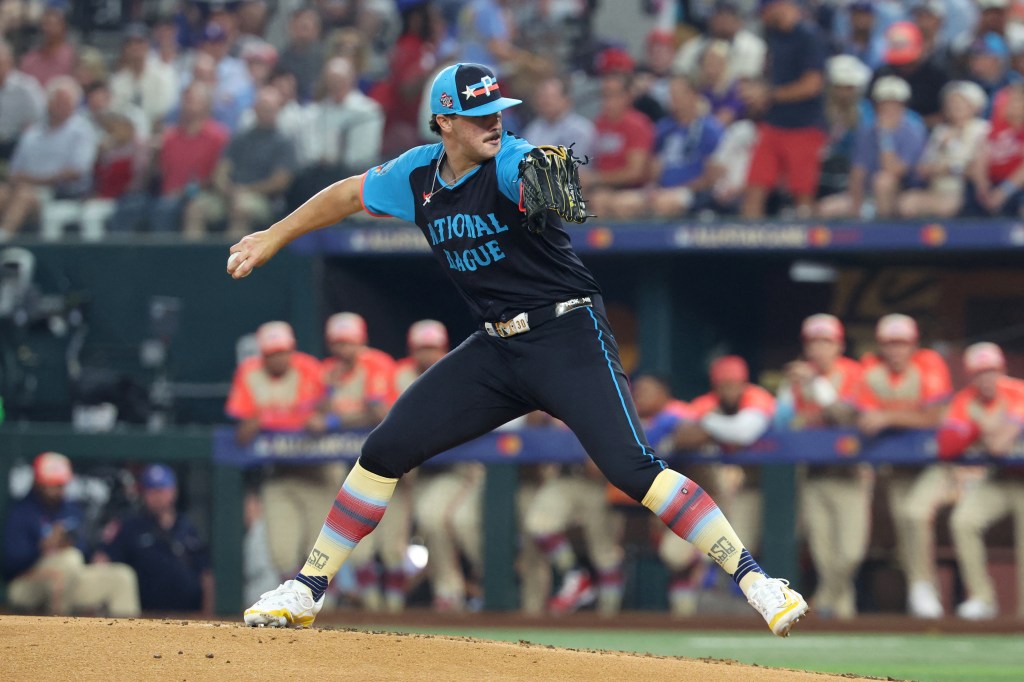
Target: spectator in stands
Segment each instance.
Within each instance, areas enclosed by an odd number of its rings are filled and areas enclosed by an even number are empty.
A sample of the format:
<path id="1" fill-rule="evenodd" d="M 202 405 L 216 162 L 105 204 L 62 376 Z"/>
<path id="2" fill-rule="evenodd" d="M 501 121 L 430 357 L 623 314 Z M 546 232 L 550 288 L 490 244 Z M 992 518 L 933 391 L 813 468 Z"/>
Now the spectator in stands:
<path id="1" fill-rule="evenodd" d="M 884 42 L 880 31 L 876 30 L 876 20 L 873 4 L 870 0 L 854 0 L 845 6 L 848 13 L 849 31 L 847 35 L 838 39 L 838 49 L 839 53 L 853 56 L 873 69 L 877 69 L 883 62 Z"/>
<path id="2" fill-rule="evenodd" d="M 934 127 L 915 174 L 928 185 L 924 188 L 905 190 L 899 198 L 899 215 L 906 217 L 934 216 L 948 218 L 958 214 L 964 204 L 967 171 L 975 155 L 985 144 L 991 127 L 989 122 L 979 116 L 988 102 L 984 92 L 977 84 L 967 81 L 953 81 L 943 91 L 945 123 Z"/>
<path id="3" fill-rule="evenodd" d="M 725 41 L 730 47 L 726 75 L 729 81 L 759 78 L 763 75 L 767 47 L 764 39 L 745 27 L 739 3 L 731 0 L 716 0 L 708 24 L 708 35 L 702 35 L 691 39 L 682 45 L 676 55 L 673 69 L 675 73 L 694 74 L 709 42 L 716 40 Z"/>
<path id="4" fill-rule="evenodd" d="M 161 123 L 174 106 L 178 91 L 177 74 L 171 66 L 161 61 L 151 49 L 148 40 L 148 31 L 144 25 L 132 24 L 125 30 L 120 67 L 110 80 L 110 87 L 114 108 L 121 108 L 129 104 L 141 108 L 148 121 L 147 129 L 139 132 L 145 136 L 158 131 Z"/>
<path id="5" fill-rule="evenodd" d="M 562 77 L 551 77 L 540 82 L 537 86 L 532 101 L 538 114 L 524 130 L 524 137 L 536 144 L 572 145 L 576 155 L 582 158 L 593 155 L 596 134 L 594 124 L 573 111 L 573 102 L 568 91 L 568 84 Z"/>
<path id="6" fill-rule="evenodd" d="M 908 83 L 910 90 L 910 98 L 907 103 L 908 108 L 922 117 L 928 126 L 934 126 L 941 118 L 941 105 L 940 92 L 949 81 L 949 75 L 945 69 L 930 59 L 924 47 L 921 33 L 917 26 L 909 22 L 897 22 L 890 27 L 886 33 L 885 65 L 877 71 L 871 87 L 881 78 L 888 76 L 898 76 Z"/>
<path id="7" fill-rule="evenodd" d="M 910 97 L 910 89 L 906 82 L 895 76 L 887 76 L 876 81 L 872 93 L 876 106 L 875 124 L 869 127 L 863 126 L 858 130 L 847 192 L 826 196 L 819 204 L 819 214 L 824 218 L 848 217 L 891 217 L 895 215 L 900 191 L 905 188 L 924 149 L 927 133 L 920 119 L 909 114 L 905 105 Z"/>
<path id="8" fill-rule="evenodd" d="M 311 106 L 308 123 L 300 145 L 299 156 L 303 169 L 290 192 L 289 204 L 296 206 L 312 196 L 326 185 L 359 172 L 379 162 L 381 154 L 384 118 L 379 105 L 356 88 L 356 73 L 351 63 L 344 58 L 334 58 L 325 65 L 323 78 L 325 93 L 321 99 Z"/>
<path id="9" fill-rule="evenodd" d="M 104 132 L 102 119 L 105 114 L 115 111 L 111 90 L 107 81 L 98 81 L 93 83 L 84 90 L 85 105 L 84 112 L 87 119 L 92 126 L 97 139 L 102 139 Z M 126 103 L 116 108 L 117 112 L 131 119 L 136 133 L 140 139 L 144 141 L 148 140 L 148 121 L 142 109 L 130 103 Z"/>
<path id="10" fill-rule="evenodd" d="M 1016 83 L 1005 89 L 1005 102 L 1001 115 L 994 118 L 986 143 L 979 148 L 968 170 L 968 182 L 965 212 L 970 215 L 997 215 L 1018 216 L 1024 203 L 1024 84 Z"/>
<path id="11" fill-rule="evenodd" d="M 951 392 L 951 380 L 945 361 L 936 351 L 920 348 L 918 328 L 914 319 L 902 314 L 888 314 L 879 320 L 876 329 L 878 355 L 867 355 L 862 360 L 864 374 L 858 401 L 858 428 L 865 438 L 874 438 L 890 430 L 937 428 Z M 888 478 L 888 501 L 896 534 L 897 552 L 907 578 L 909 612 L 916 617 L 937 618 L 943 615 L 943 605 L 939 598 L 934 553 L 934 527 L 937 511 L 953 500 L 955 491 L 953 478 L 948 466 L 932 465 L 924 468 L 894 465 Z"/>
<path id="12" fill-rule="evenodd" d="M 989 528 L 1004 517 L 1012 515 L 1016 530 L 1017 594 L 1024 594 L 1024 494 L 1024 476 L 1020 467 L 1004 466 L 996 470 L 986 471 L 981 479 L 967 482 L 964 492 L 954 509 L 950 521 L 960 574 L 965 584 L 967 598 L 957 607 L 957 616 L 971 620 L 988 620 L 999 615 L 998 600 L 988 564 L 984 535 Z M 995 344 L 984 342 L 967 347 L 964 354 L 964 366 L 971 384 L 956 394 L 938 434 L 939 453 L 942 458 L 960 457 L 968 447 L 977 446 L 995 457 L 1007 457 L 1019 438 L 1024 424 L 1024 381 L 1006 376 L 1006 362 L 1001 348 Z M 1024 600 L 1017 599 L 1017 618 L 1024 617 Z"/>
<path id="13" fill-rule="evenodd" d="M 413 2 L 400 5 L 402 27 L 401 33 L 391 51 L 388 66 L 388 76 L 376 86 L 370 94 L 381 104 L 385 118 L 383 155 L 389 158 L 396 156 L 411 147 L 421 144 L 418 121 L 420 102 L 426 84 L 436 68 L 438 43 L 443 39 L 443 28 L 438 15 L 429 2 Z"/>
<path id="14" fill-rule="evenodd" d="M 280 210 L 284 192 L 290 183 L 296 168 L 296 156 L 293 143 L 275 127 L 281 104 L 281 96 L 277 88 L 265 87 L 259 92 L 254 108 L 255 126 L 234 136 L 227 146 L 213 176 L 213 192 L 203 194 L 186 209 L 184 230 L 185 236 L 198 237 L 206 234 L 208 222 L 218 222 L 227 217 L 227 234 L 238 237 L 248 234 L 255 225 L 269 224 Z"/>
<path id="15" fill-rule="evenodd" d="M 619 74 L 628 77 L 631 104 L 633 108 L 646 116 L 652 123 L 656 123 L 664 117 L 665 111 L 661 103 L 650 94 L 647 90 L 650 84 L 650 78 L 648 74 L 641 74 L 637 67 L 636 62 L 626 48 L 621 46 L 609 46 L 598 53 L 594 60 L 594 69 L 600 79 L 613 74 Z M 641 83 L 641 79 L 646 79 L 647 83 Z"/>
<path id="16" fill-rule="evenodd" d="M 90 125 L 84 117 L 74 112 L 82 92 L 74 79 L 68 76 L 55 78 L 47 88 L 47 118 L 31 126 L 19 140 L 8 169 L 8 182 L 0 187 L 0 241 L 6 240 L 19 230 L 29 218 L 37 214 L 44 204 L 54 199 L 81 198 L 91 186 L 92 172 L 98 142 Z"/>
<path id="17" fill-rule="evenodd" d="M 752 112 L 764 115 L 750 168 L 749 183 L 743 202 L 743 216 L 750 218 L 763 217 L 769 193 L 785 178 L 799 215 L 810 215 L 817 190 L 820 171 L 820 151 L 825 141 L 823 105 L 825 47 L 815 27 L 802 21 L 801 7 L 792 0 L 769 0 L 760 2 L 762 19 L 766 27 L 769 49 L 768 82 L 745 82 L 740 94 Z"/>
<path id="18" fill-rule="evenodd" d="M 181 54 L 181 46 L 178 39 L 178 27 L 172 15 L 159 15 L 152 28 L 152 40 L 156 57 L 162 63 L 178 71 L 185 56 Z"/>
<path id="19" fill-rule="evenodd" d="M 672 76 L 675 51 L 675 37 L 671 32 L 660 29 L 654 29 L 648 33 L 645 45 L 645 60 L 638 69 L 634 84 L 634 91 L 648 96 L 657 102 L 663 111 L 667 111 L 670 106 L 670 87 L 669 82 Z"/>
<path id="20" fill-rule="evenodd" d="M 74 77 L 86 93 L 95 84 L 108 81 L 109 71 L 105 54 L 96 47 L 86 46 L 78 49 L 74 72 Z"/>
<path id="21" fill-rule="evenodd" d="M 260 88 L 269 84 L 272 75 L 278 59 L 278 52 L 270 43 L 249 41 L 240 52 L 240 56 L 246 67 L 254 91 L 258 92 Z"/>
<path id="22" fill-rule="evenodd" d="M 1010 69 L 1010 53 L 1005 41 L 997 34 L 989 33 L 976 40 L 969 50 L 968 73 L 968 78 L 982 87 L 990 102 L 994 101 L 995 94 L 1011 83 L 1018 82 L 1022 80 L 1020 75 Z M 985 115 L 989 116 L 990 110 L 986 108 Z"/>
<path id="23" fill-rule="evenodd" d="M 231 131 L 235 130 L 242 112 L 251 106 L 254 99 L 254 87 L 244 62 L 230 54 L 231 46 L 228 35 L 220 25 L 210 22 L 203 33 L 203 38 L 195 55 L 192 71 L 193 80 L 204 82 L 211 86 L 213 91 L 213 117 L 224 125 Z"/>
<path id="24" fill-rule="evenodd" d="M 817 576 L 817 588 L 812 601 L 818 615 L 849 619 L 857 614 L 855 579 L 867 552 L 870 534 L 873 473 L 868 467 L 838 464 L 808 466 L 805 479 L 800 486 L 800 507 L 807 530 L 809 547 Z M 798 430 L 848 426 L 854 423 L 862 373 L 861 364 L 843 356 L 845 337 L 843 324 L 833 315 L 817 314 L 804 319 L 801 330 L 803 352 L 800 358 L 787 364 L 784 370 L 785 379 L 779 389 L 776 421 L 781 427 Z"/>
<path id="25" fill-rule="evenodd" d="M 864 98 L 864 93 L 871 78 L 871 70 L 856 58 L 850 55 L 838 55 L 825 62 L 828 82 L 826 91 L 825 114 L 828 131 L 828 141 L 823 154 L 821 179 L 818 192 L 822 197 L 847 191 L 858 129 L 863 125 L 870 125 L 874 117 L 874 112 L 869 101 Z"/>
<path id="26" fill-rule="evenodd" d="M 58 5 L 50 5 L 44 10 L 39 24 L 40 34 L 40 43 L 22 57 L 20 64 L 21 71 L 37 79 L 44 87 L 48 85 L 49 81 L 59 76 L 72 76 L 76 61 L 75 50 L 69 39 L 65 9 Z"/>
<path id="27" fill-rule="evenodd" d="M 588 198 L 595 203 L 594 210 L 607 205 L 609 191 L 641 187 L 648 179 L 655 130 L 649 120 L 631 105 L 630 77 L 623 73 L 612 73 L 603 77 L 601 84 L 602 109 L 595 123 L 595 142 L 593 163 L 581 169 L 581 179 L 591 194 Z"/>
<path id="28" fill-rule="evenodd" d="M 511 12 L 513 4 L 510 0 L 469 0 L 461 10 L 458 20 L 458 37 L 462 47 L 459 62 L 487 64 L 497 66 L 502 64 L 502 71 L 513 72 L 520 70 L 540 74 L 549 70 L 546 60 L 523 50 L 516 44 L 515 25 Z"/>
<path id="29" fill-rule="evenodd" d="M 321 431 L 324 423 L 318 412 L 325 394 L 320 361 L 297 350 L 294 334 L 289 323 L 276 321 L 262 324 L 255 335 L 260 355 L 243 361 L 236 371 L 225 410 L 228 415 L 239 420 L 236 436 L 241 444 L 251 443 L 260 431 L 282 432 Z M 343 468 L 336 465 L 276 465 L 271 475 L 266 476 L 262 489 L 271 558 L 277 573 L 282 576 L 294 571 L 306 561 L 308 542 L 317 536 L 322 525 L 324 512 L 336 492 L 339 470 L 343 476 Z"/>
<path id="30" fill-rule="evenodd" d="M 700 92 L 707 101 L 711 112 L 724 128 L 745 114 L 745 106 L 739 95 L 739 83 L 731 79 L 727 71 L 729 48 L 728 42 L 716 40 L 708 43 L 701 57 L 697 79 L 700 86 Z"/>
<path id="31" fill-rule="evenodd" d="M 321 20 L 317 10 L 310 7 L 301 7 L 293 12 L 288 27 L 288 41 L 281 53 L 278 67 L 294 74 L 297 80 L 299 101 L 306 102 L 313 98 L 316 81 L 320 77 L 325 61 L 325 54 L 321 36 Z"/>
<path id="32" fill-rule="evenodd" d="M 750 164 L 756 144 L 757 130 L 755 123 L 748 119 L 732 122 L 724 131 L 718 146 L 708 162 L 711 176 L 714 178 L 711 193 L 713 211 L 719 213 L 735 214 L 739 212 L 742 197 L 745 190 Z"/>
<path id="33" fill-rule="evenodd" d="M 600 205 L 603 214 L 610 218 L 631 219 L 642 217 L 673 218 L 708 204 L 708 194 L 715 179 L 709 161 L 722 136 L 722 126 L 709 111 L 708 103 L 700 94 L 694 82 L 684 76 L 674 76 L 671 82 L 672 115 L 657 125 L 655 151 L 651 173 L 655 185 L 641 189 L 616 191 L 612 194 L 609 201 Z"/>
<path id="34" fill-rule="evenodd" d="M 33 463 L 34 486 L 28 496 L 14 503 L 7 514 L 4 538 L 4 577 L 7 582 L 7 603 L 15 610 L 62 615 L 97 612 L 116 617 L 137 617 L 140 611 L 138 586 L 134 570 L 122 564 L 105 564 L 85 563 L 88 550 L 85 544 L 82 509 L 66 497 L 66 488 L 74 476 L 67 456 L 54 452 L 45 452 L 36 457 Z"/>
<path id="35" fill-rule="evenodd" d="M 326 323 L 325 336 L 331 355 L 322 362 L 323 378 L 327 391 L 325 427 L 332 430 L 373 428 L 381 422 L 394 400 L 395 361 L 385 352 L 369 347 L 366 322 L 359 314 L 341 311 L 331 316 Z M 382 537 L 353 552 L 349 562 L 355 572 L 359 596 L 364 607 L 372 611 L 387 610 L 398 611 L 404 606 L 404 547 L 400 547 L 403 535 L 396 540 L 392 533 L 391 542 L 380 544 Z M 385 571 L 383 593 L 375 556 L 379 552 Z M 341 480 L 347 472 L 338 469 L 333 480 Z M 409 514 L 407 504 L 403 514 Z"/>
<path id="36" fill-rule="evenodd" d="M 711 392 L 697 398 L 689 404 L 694 421 L 683 421 L 675 431 L 674 440 L 677 450 L 695 450 L 710 445 L 716 445 L 726 451 L 749 447 L 763 436 L 770 426 L 776 408 L 775 399 L 768 391 L 750 382 L 748 365 L 741 357 L 733 355 L 718 358 L 710 365 Z M 715 499 L 725 500 L 724 511 L 755 554 L 759 547 L 761 535 L 761 501 L 759 468 L 723 465 L 715 470 Z"/>
<path id="37" fill-rule="evenodd" d="M 209 188 L 214 170 L 222 152 L 229 139 L 229 132 L 224 126 L 211 118 L 211 89 L 205 83 L 193 82 L 183 92 L 178 125 L 170 127 L 165 131 L 158 162 L 161 179 L 161 192 L 154 211 L 152 229 L 158 232 L 170 232 L 180 229 L 183 212 L 203 188 Z"/>
<path id="38" fill-rule="evenodd" d="M 976 41 L 991 33 L 995 34 L 1007 43 L 1017 44 L 1024 39 L 1024 26 L 1017 22 L 1010 21 L 1009 10 L 1010 0 L 974 0 L 980 12 L 972 31 L 967 31 L 960 34 L 953 44 L 953 52 L 956 58 L 961 62 L 961 66 L 965 65 L 968 55 Z"/>
<path id="39" fill-rule="evenodd" d="M 294 74 L 286 71 L 277 71 L 271 75 L 269 85 L 279 93 L 282 105 L 277 116 L 276 127 L 291 143 L 297 155 L 309 118 L 309 106 L 301 103 L 297 100 L 297 82 Z M 256 126 L 256 118 L 255 111 L 251 108 L 243 112 L 240 122 L 239 130 L 244 131 Z"/>
<path id="40" fill-rule="evenodd" d="M 143 470 L 138 480 L 143 506 L 140 512 L 112 521 L 103 533 L 109 537 L 97 559 L 121 562 L 133 568 L 138 577 L 138 586 L 142 609 L 147 611 L 166 612 L 201 612 L 207 615 L 213 614 L 213 576 L 210 568 L 209 551 L 192 522 L 177 510 L 178 487 L 175 472 L 165 465 L 152 463 Z"/>
<path id="41" fill-rule="evenodd" d="M 36 79 L 16 69 L 13 50 L 10 44 L 0 38 L 0 112 L 4 112 L 0 119 L 0 161 L 8 161 L 19 138 L 32 124 L 40 120 L 44 115 L 46 96 Z"/>
<path id="42" fill-rule="evenodd" d="M 911 19 L 920 32 L 922 39 L 922 50 L 927 59 L 944 71 L 948 73 L 951 65 L 950 43 L 947 32 L 943 30 L 947 14 L 947 10 L 944 0 L 916 0 L 910 7 Z"/>
<path id="43" fill-rule="evenodd" d="M 428 578 L 431 582 L 434 610 L 444 612 L 461 612 L 466 608 L 470 585 L 459 559 L 465 556 L 469 569 L 469 580 L 483 577 L 483 499 L 486 468 L 481 462 L 432 467 L 418 471 L 414 480 L 413 521 L 428 550 Z M 433 320 L 420 320 L 409 327 L 407 343 L 410 355 L 396 363 L 395 391 L 398 396 L 416 379 L 442 358 L 449 349 L 448 332 L 443 324 Z"/>
<path id="44" fill-rule="evenodd" d="M 237 44 L 239 53 L 244 55 L 247 48 L 251 45 L 271 45 L 265 36 L 270 11 L 269 4 L 266 0 L 246 0 L 241 2 L 235 14 L 237 25 Z M 275 47 L 275 60 L 277 51 Z M 275 3 L 278 7 L 281 3 Z"/>

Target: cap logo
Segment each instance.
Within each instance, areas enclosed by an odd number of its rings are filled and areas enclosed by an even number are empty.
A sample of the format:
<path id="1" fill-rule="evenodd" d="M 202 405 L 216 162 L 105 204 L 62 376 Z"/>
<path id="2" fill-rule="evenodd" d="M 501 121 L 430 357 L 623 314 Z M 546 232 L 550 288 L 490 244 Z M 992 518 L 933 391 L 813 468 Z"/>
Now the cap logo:
<path id="1" fill-rule="evenodd" d="M 490 97 L 491 92 L 497 91 L 499 87 L 497 80 L 490 76 L 484 75 L 479 82 L 471 85 L 467 85 L 465 90 L 461 93 L 466 100 L 474 98 L 480 95 Z"/>
<path id="2" fill-rule="evenodd" d="M 440 97 L 440 102 L 443 107 L 450 109 L 454 109 L 454 103 L 453 99 L 447 92 L 443 92 Z"/>

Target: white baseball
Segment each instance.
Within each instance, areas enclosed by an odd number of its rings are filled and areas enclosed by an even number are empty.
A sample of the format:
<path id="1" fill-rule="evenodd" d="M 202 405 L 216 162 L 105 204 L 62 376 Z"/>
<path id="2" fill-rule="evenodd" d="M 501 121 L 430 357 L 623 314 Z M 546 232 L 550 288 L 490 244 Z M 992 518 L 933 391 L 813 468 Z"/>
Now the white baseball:
<path id="1" fill-rule="evenodd" d="M 242 263 L 243 257 L 240 252 L 235 252 L 230 255 L 227 263 L 227 267 L 230 272 L 234 272 L 236 267 Z M 248 276 L 252 272 L 251 270 L 242 277 Z"/>

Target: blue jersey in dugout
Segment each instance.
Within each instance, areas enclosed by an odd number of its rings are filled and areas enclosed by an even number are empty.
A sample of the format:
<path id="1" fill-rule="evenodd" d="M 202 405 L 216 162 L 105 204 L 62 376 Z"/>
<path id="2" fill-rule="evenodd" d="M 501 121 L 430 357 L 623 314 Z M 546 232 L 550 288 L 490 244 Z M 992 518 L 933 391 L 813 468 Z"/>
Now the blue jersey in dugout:
<path id="1" fill-rule="evenodd" d="M 478 321 L 506 320 L 519 313 L 583 295 L 600 293 L 597 283 L 571 247 L 570 239 L 556 215 L 550 211 L 547 230 L 534 235 L 521 224 L 519 162 L 534 146 L 506 131 L 498 154 L 450 185 L 442 180 L 437 167 L 444 147 L 440 143 L 413 148 L 397 158 L 364 173 L 361 192 L 364 210 L 377 217 L 391 216 L 416 223 L 427 239 L 434 255 L 448 273 Z"/>

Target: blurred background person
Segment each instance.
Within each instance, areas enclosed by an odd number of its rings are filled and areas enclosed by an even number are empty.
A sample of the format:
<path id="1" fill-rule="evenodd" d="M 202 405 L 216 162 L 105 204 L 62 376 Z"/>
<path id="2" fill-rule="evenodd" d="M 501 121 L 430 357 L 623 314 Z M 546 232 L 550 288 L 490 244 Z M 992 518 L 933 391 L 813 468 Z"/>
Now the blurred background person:
<path id="1" fill-rule="evenodd" d="M 33 462 L 34 487 L 28 496 L 14 503 L 7 514 L 4 538 L 4 576 L 7 581 L 7 602 L 14 609 L 27 612 L 62 615 L 79 614 L 101 614 L 116 617 L 136 617 L 140 614 L 139 591 L 135 572 L 125 564 L 86 563 L 91 550 L 85 545 L 82 508 L 66 498 L 66 488 L 73 476 L 70 460 L 60 453 L 48 452 L 38 455 Z"/>
<path id="2" fill-rule="evenodd" d="M 1006 87 L 1004 105 L 1001 115 L 994 116 L 986 141 L 977 150 L 968 169 L 969 182 L 966 189 L 964 214 L 974 216 L 1000 215 L 1015 217 L 1019 216 L 1024 198 L 1024 84 L 1018 83 Z"/>
<path id="3" fill-rule="evenodd" d="M 51 3 L 43 12 L 39 24 L 39 41 L 37 45 L 22 56 L 19 66 L 21 71 L 35 78 L 44 88 L 51 80 L 60 76 L 72 76 L 76 62 L 76 50 L 70 40 L 65 8 L 59 3 Z"/>
<path id="4" fill-rule="evenodd" d="M 95 560 L 120 562 L 132 567 L 138 577 L 139 594 L 143 610 L 161 612 L 201 612 L 206 615 L 213 615 L 213 578 L 210 568 L 209 551 L 192 522 L 177 510 L 178 489 L 176 476 L 171 468 L 161 464 L 152 464 L 143 469 L 138 480 L 143 506 L 139 512 L 112 521 L 103 532 L 108 538 Z"/>
<path id="5" fill-rule="evenodd" d="M 827 84 L 825 98 L 825 116 L 828 136 L 823 153 L 821 178 L 818 192 L 822 197 L 845 192 L 849 189 L 850 172 L 856 149 L 857 134 L 860 127 L 869 125 L 874 117 L 874 110 L 864 94 L 871 77 L 871 70 L 853 55 L 836 55 L 826 62 Z"/>
<path id="6" fill-rule="evenodd" d="M 554 76 L 543 80 L 537 85 L 532 102 L 538 114 L 524 129 L 524 137 L 536 144 L 572 145 L 576 155 L 582 159 L 593 155 L 596 133 L 594 124 L 573 110 L 573 103 L 568 90 L 568 84 L 564 78 Z"/>
<path id="7" fill-rule="evenodd" d="M 819 203 L 818 214 L 825 219 L 841 217 L 884 218 L 895 216 L 899 194 L 909 183 L 927 140 L 927 131 L 918 117 L 909 114 L 905 105 L 911 94 L 906 82 L 895 76 L 887 76 L 875 82 L 871 95 L 877 108 L 873 126 L 862 126 L 858 129 L 847 192 L 827 196 Z"/>
<path id="8" fill-rule="evenodd" d="M 322 25 L 319 13 L 313 7 L 301 7 L 293 12 L 288 23 L 288 40 L 280 54 L 278 67 L 295 75 L 297 82 L 297 92 L 300 101 L 305 102 L 313 98 L 315 85 L 321 74 L 325 59 L 325 53 L 322 41 Z"/>
<path id="9" fill-rule="evenodd" d="M 724 41 L 717 40 L 709 43 L 701 56 L 695 82 L 699 85 L 700 92 L 707 101 L 710 111 L 722 126 L 727 126 L 744 115 L 746 107 L 739 93 L 739 81 L 733 80 L 727 69 L 730 45 Z"/>
<path id="10" fill-rule="evenodd" d="M 941 91 L 950 79 L 950 75 L 942 65 L 932 60 L 925 47 L 919 27 L 910 22 L 896 22 L 886 32 L 885 65 L 875 71 L 872 87 L 882 78 L 889 76 L 895 76 L 904 80 L 909 86 L 910 95 L 906 103 L 909 110 L 920 116 L 924 123 L 930 127 L 940 122 L 942 113 Z"/>
<path id="11" fill-rule="evenodd" d="M 920 348 L 918 327 L 914 318 L 901 314 L 889 314 L 879 319 L 876 328 L 878 355 L 868 354 L 862 360 L 864 374 L 859 397 L 857 425 L 862 435 L 870 440 L 889 430 L 936 428 L 939 424 L 952 390 L 949 370 L 942 356 L 933 350 Z M 936 464 L 925 467 L 894 465 L 888 468 L 888 500 L 896 537 L 896 551 L 906 576 L 909 614 L 921 618 L 940 618 L 945 611 L 939 595 L 934 548 L 935 522 L 938 509 L 954 502 L 955 484 L 950 467 Z"/>
<path id="12" fill-rule="evenodd" d="M 1024 472 L 1020 467 L 1008 466 L 997 469 L 989 468 L 982 473 L 964 482 L 964 491 L 954 508 L 950 522 L 958 566 L 966 587 L 966 599 L 957 606 L 956 615 L 967 620 L 989 620 L 999 615 L 999 602 L 989 567 L 984 535 L 988 529 L 1002 518 L 1012 516 L 1016 534 L 1017 594 L 1024 594 L 1024 504 Z M 964 352 L 963 361 L 970 383 L 955 395 L 937 436 L 940 458 L 960 457 L 969 448 L 976 446 L 994 457 L 1006 457 L 1011 453 L 1024 425 L 1024 381 L 1006 376 L 1006 362 L 1001 348 L 994 343 L 983 342 L 970 345 Z M 1016 617 L 1024 617 L 1024 600 L 1018 600 Z"/>
<path id="13" fill-rule="evenodd" d="M 36 79 L 16 69 L 13 49 L 9 43 L 0 38 L 0 110 L 3 114 L 0 118 L 0 162 L 6 162 L 10 157 L 19 138 L 30 126 L 43 118 L 46 107 L 46 95 Z"/>
<path id="14" fill-rule="evenodd" d="M 817 587 L 811 602 L 819 616 L 851 619 L 857 615 L 857 598 L 855 580 L 867 553 L 871 527 L 871 508 L 874 476 L 870 468 L 857 465 L 807 465 L 804 479 L 800 485 L 800 506 L 817 578 Z M 845 330 L 838 318 L 828 314 L 816 314 L 805 319 L 801 325 L 802 356 L 784 367 L 785 379 L 779 388 L 776 424 L 794 430 L 833 428 L 852 425 L 856 418 L 856 404 L 863 372 L 861 364 L 845 356 Z"/>
<path id="15" fill-rule="evenodd" d="M 959 214 L 964 204 L 967 171 L 979 149 L 985 145 L 991 127 L 989 121 L 980 117 L 987 101 L 984 91 L 977 84 L 967 81 L 953 81 L 943 89 L 944 122 L 933 129 L 915 172 L 916 176 L 928 184 L 925 188 L 912 188 L 900 193 L 898 213 L 903 217 L 952 217 Z"/>
<path id="16" fill-rule="evenodd" d="M 729 80 L 736 81 L 743 79 L 759 78 L 763 76 L 767 48 L 764 38 L 746 27 L 740 2 L 729 0 L 715 0 L 708 21 L 708 32 L 686 41 L 679 49 L 675 57 L 673 69 L 675 73 L 695 74 L 698 69 L 698 65 L 709 43 L 716 40 L 723 41 L 730 46 L 726 71 Z"/>

